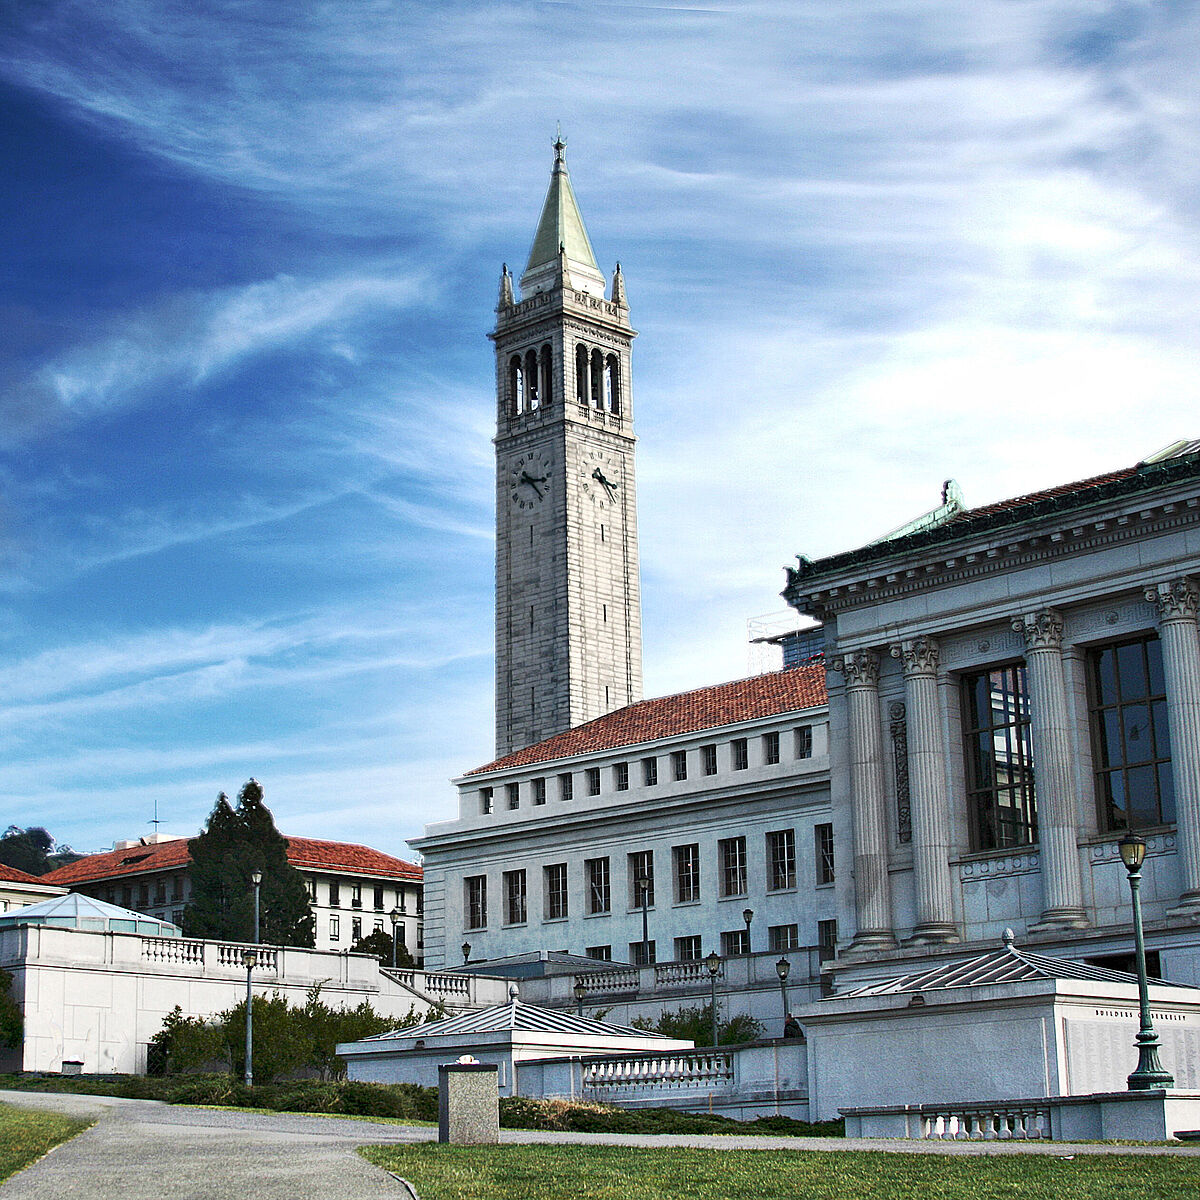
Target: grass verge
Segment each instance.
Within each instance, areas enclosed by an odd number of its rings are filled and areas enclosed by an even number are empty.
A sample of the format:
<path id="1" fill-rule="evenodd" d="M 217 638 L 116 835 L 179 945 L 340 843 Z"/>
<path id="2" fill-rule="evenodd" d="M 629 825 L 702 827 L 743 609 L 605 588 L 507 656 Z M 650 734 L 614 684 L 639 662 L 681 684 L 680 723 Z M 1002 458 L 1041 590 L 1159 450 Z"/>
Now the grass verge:
<path id="1" fill-rule="evenodd" d="M 57 1114 L 27 1111 L 0 1103 L 0 1182 L 5 1180 L 61 1143 L 90 1126 L 92 1121 L 71 1118 Z"/>
<path id="2" fill-rule="evenodd" d="M 951 1156 L 878 1152 L 726 1151 L 604 1146 L 502 1146 L 470 1147 L 424 1144 L 412 1146 L 363 1147 L 360 1152 L 368 1161 L 410 1181 L 422 1200 L 508 1200 L 513 1196 L 530 1196 L 542 1200 L 742 1200 L 749 1195 L 759 1200 L 999 1200 L 1193 1200 L 1200 1192 L 1200 1161 L 1182 1156 L 1094 1155 L 1066 1160 L 1045 1155 Z"/>

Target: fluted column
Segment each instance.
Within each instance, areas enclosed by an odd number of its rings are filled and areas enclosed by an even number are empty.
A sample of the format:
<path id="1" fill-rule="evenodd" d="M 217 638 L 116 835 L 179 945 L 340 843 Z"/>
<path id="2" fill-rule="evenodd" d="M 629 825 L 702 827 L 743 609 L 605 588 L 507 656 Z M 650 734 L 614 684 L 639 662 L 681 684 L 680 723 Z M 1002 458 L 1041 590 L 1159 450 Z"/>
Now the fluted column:
<path id="1" fill-rule="evenodd" d="M 1056 610 L 1046 609 L 1013 620 L 1013 628 L 1025 637 L 1026 659 L 1044 909 L 1039 924 L 1045 926 L 1074 928 L 1086 925 L 1078 855 L 1078 803 L 1071 752 L 1068 705 L 1062 656 L 1063 619 Z"/>
<path id="2" fill-rule="evenodd" d="M 848 717 L 850 777 L 852 804 L 856 931 L 851 950 L 877 949 L 894 946 L 888 865 L 888 833 L 883 772 L 883 755 L 878 687 L 879 665 L 877 654 L 867 650 L 837 658 L 831 665 L 845 677 Z"/>
<path id="3" fill-rule="evenodd" d="M 934 638 L 921 637 L 890 648 L 893 657 L 903 661 L 908 721 L 908 746 L 913 836 L 914 881 L 917 923 L 911 940 L 919 943 L 957 940 L 958 930 L 953 917 L 950 872 L 951 826 L 946 782 L 945 757 L 938 702 L 939 649 Z"/>
<path id="4" fill-rule="evenodd" d="M 1146 589 L 1145 597 L 1157 606 L 1166 690 L 1176 808 L 1176 837 L 1181 875 L 1181 907 L 1190 911 L 1200 909 L 1200 629 L 1197 624 L 1200 607 L 1200 587 L 1195 579 L 1181 578 Z"/>

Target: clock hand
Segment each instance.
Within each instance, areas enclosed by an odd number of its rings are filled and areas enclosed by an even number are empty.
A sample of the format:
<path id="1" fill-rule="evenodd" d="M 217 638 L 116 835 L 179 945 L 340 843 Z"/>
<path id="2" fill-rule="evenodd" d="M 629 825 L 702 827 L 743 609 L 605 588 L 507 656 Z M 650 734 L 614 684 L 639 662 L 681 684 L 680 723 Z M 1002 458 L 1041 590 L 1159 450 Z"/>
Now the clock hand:
<path id="1" fill-rule="evenodd" d="M 535 478 L 523 471 L 519 479 L 519 483 L 528 483 L 541 499 L 543 496 L 543 492 L 538 486 L 539 483 L 545 483 L 546 476 Z"/>

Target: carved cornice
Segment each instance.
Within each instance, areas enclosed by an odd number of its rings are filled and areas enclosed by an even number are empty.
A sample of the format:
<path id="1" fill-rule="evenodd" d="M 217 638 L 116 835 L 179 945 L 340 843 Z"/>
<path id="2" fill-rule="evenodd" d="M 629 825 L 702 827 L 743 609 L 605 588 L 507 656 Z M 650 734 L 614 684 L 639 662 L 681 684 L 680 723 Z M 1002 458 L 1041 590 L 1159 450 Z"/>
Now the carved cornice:
<path id="1" fill-rule="evenodd" d="M 1015 631 L 1023 635 L 1027 651 L 1052 650 L 1061 650 L 1064 630 L 1064 621 L 1061 613 L 1053 609 L 1045 609 L 1013 619 L 1012 626 Z"/>
<path id="2" fill-rule="evenodd" d="M 1188 620 L 1195 621 L 1200 611 L 1200 587 L 1195 579 L 1185 577 L 1163 582 L 1145 589 L 1145 599 L 1156 606 L 1160 620 Z"/>
<path id="3" fill-rule="evenodd" d="M 937 641 L 931 637 L 924 636 L 889 647 L 889 652 L 892 657 L 902 662 L 905 676 L 924 675 L 936 675 L 939 668 L 940 655 Z"/>
<path id="4" fill-rule="evenodd" d="M 834 658 L 830 664 L 831 669 L 844 675 L 848 688 L 874 688 L 878 686 L 880 671 L 878 655 L 873 651 L 861 651 Z"/>

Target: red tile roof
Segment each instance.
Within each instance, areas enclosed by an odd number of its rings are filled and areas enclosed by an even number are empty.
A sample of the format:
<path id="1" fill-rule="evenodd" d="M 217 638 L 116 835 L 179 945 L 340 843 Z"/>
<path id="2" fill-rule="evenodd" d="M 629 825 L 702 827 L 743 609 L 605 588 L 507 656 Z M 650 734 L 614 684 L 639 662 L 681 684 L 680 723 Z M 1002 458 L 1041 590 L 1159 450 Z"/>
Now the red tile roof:
<path id="1" fill-rule="evenodd" d="M 48 876 L 41 878 L 4 864 L 0 864 L 0 882 L 8 882 L 28 884 L 40 884 L 46 882 L 51 882 Z"/>
<path id="2" fill-rule="evenodd" d="M 740 722 L 823 705 L 827 700 L 824 661 L 816 661 L 793 668 L 674 695 L 640 701 L 520 750 L 467 773 L 474 774 L 608 750 Z"/>
<path id="3" fill-rule="evenodd" d="M 1074 482 L 1055 486 L 1033 493 L 1010 498 L 987 505 L 963 510 L 954 516 L 948 524 L 977 518 L 1017 509 L 1049 499 L 1074 495 L 1099 486 L 1135 476 L 1138 470 L 1135 465 Z"/>
<path id="4" fill-rule="evenodd" d="M 63 886 L 185 867 L 190 863 L 186 838 L 172 841 L 93 854 L 60 868 L 44 877 L 45 882 Z M 305 838 L 287 838 L 289 863 L 300 869 L 332 871 L 418 881 L 422 878 L 422 869 L 415 864 L 360 845 Z"/>

